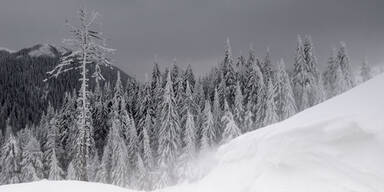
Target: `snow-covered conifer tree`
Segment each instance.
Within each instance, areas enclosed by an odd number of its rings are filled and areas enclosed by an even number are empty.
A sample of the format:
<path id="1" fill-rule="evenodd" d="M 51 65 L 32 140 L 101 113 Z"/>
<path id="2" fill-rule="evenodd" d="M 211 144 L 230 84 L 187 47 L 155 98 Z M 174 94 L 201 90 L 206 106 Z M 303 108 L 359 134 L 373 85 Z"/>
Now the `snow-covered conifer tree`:
<path id="1" fill-rule="evenodd" d="M 263 75 L 263 78 L 265 85 L 271 78 L 273 82 L 273 73 L 274 69 L 272 65 L 270 49 L 268 47 L 266 53 L 266 54 L 263 60 L 260 64 L 260 69 Z"/>
<path id="2" fill-rule="evenodd" d="M 187 81 L 188 81 L 191 87 L 191 89 L 193 89 L 195 85 L 195 77 L 191 66 L 190 63 L 187 67 L 187 69 L 186 69 L 183 77 L 184 81 L 183 82 L 183 86 L 186 87 L 187 85 L 186 86 Z"/>
<path id="3" fill-rule="evenodd" d="M 331 57 L 328 60 L 328 65 L 326 70 L 323 75 L 325 92 L 327 93 L 327 98 L 331 98 L 332 97 L 340 94 L 347 90 L 346 83 L 340 66 L 337 62 L 337 58 L 336 51 L 337 50 L 333 49 Z"/>
<path id="4" fill-rule="evenodd" d="M 59 163 L 57 159 L 55 150 L 53 150 L 51 156 L 50 164 L 49 168 L 50 167 L 48 175 L 48 179 L 51 180 L 62 180 L 63 178 L 64 173 L 60 166 L 59 167 Z"/>
<path id="5" fill-rule="evenodd" d="M 128 157 L 127 153 L 128 151 L 121 132 L 121 124 L 116 116 L 117 116 L 117 112 L 115 111 L 115 115 L 111 121 L 112 125 L 108 134 L 107 143 L 105 147 L 101 164 L 102 168 L 104 172 L 104 178 L 99 178 L 101 182 L 105 182 L 117 185 L 124 187 L 128 185 L 129 168 Z"/>
<path id="6" fill-rule="evenodd" d="M 262 73 L 261 72 L 259 67 L 256 63 L 252 63 L 251 66 L 247 68 L 248 80 L 246 84 L 245 93 L 245 100 L 247 103 L 246 108 L 248 112 L 249 110 L 247 117 L 252 117 L 252 119 L 248 119 L 248 123 L 254 122 L 253 123 L 255 124 L 251 126 L 249 125 L 246 127 L 253 129 L 258 127 L 262 124 L 259 121 L 263 113 L 264 112 L 260 111 L 262 109 L 263 101 L 265 86 Z"/>
<path id="7" fill-rule="evenodd" d="M 279 118 L 276 112 L 277 110 L 275 102 L 275 98 L 276 94 L 275 88 L 271 79 L 267 83 L 266 87 L 266 91 L 264 103 L 264 111 L 263 122 L 263 126 L 267 126 L 268 125 L 279 121 Z"/>
<path id="8" fill-rule="evenodd" d="M 1 154 L 0 162 L 2 168 L 0 176 L 0 180 L 1 184 L 10 184 L 19 183 L 20 181 L 20 174 L 19 176 L 20 167 L 19 163 L 20 159 L 20 149 L 19 149 L 17 141 L 14 136 L 12 132 L 8 134 L 7 133 L 7 138 L 2 147 Z"/>
<path id="9" fill-rule="evenodd" d="M 243 124 L 244 122 L 244 112 L 243 99 L 243 95 L 241 89 L 240 84 L 241 83 L 237 82 L 236 87 L 235 101 L 235 105 L 233 107 L 234 118 L 237 125 L 238 125 L 242 132 L 245 132 Z"/>
<path id="10" fill-rule="evenodd" d="M 68 166 L 67 171 L 66 180 L 80 180 L 80 179 L 76 173 L 75 166 L 74 168 L 73 161 L 71 161 Z"/>
<path id="11" fill-rule="evenodd" d="M 149 135 L 148 130 L 151 130 L 152 124 L 151 116 L 148 114 L 146 115 L 145 124 L 142 129 L 142 159 L 145 166 L 148 170 L 151 170 L 153 168 L 154 164 L 153 154 L 152 151 L 150 143 L 150 139 Z"/>
<path id="12" fill-rule="evenodd" d="M 225 99 L 224 110 L 224 114 L 222 118 L 222 122 L 223 124 L 224 130 L 222 138 L 222 142 L 227 142 L 231 140 L 240 135 L 241 135 L 241 131 L 238 126 L 237 126 L 232 113 L 230 109 L 229 108 L 227 101 Z"/>
<path id="13" fill-rule="evenodd" d="M 78 104 L 77 136 L 74 148 L 76 152 L 73 163 L 81 180 L 88 180 L 86 171 L 88 162 L 92 155 L 92 146 L 93 146 L 91 109 L 90 108 L 88 84 L 89 78 L 87 74 L 89 71 L 89 67 L 91 64 L 95 68 L 93 76 L 100 79 L 104 79 L 101 74 L 100 65 L 109 66 L 111 63 L 107 56 L 115 50 L 105 47 L 105 42 L 106 40 L 101 32 L 96 31 L 94 28 L 96 20 L 99 15 L 97 12 L 88 13 L 85 9 L 79 9 L 79 16 L 80 24 L 76 26 L 69 24 L 72 34 L 72 38 L 63 40 L 71 52 L 63 55 L 60 59 L 60 64 L 56 66 L 53 70 L 48 72 L 50 78 L 54 77 L 56 78 L 61 74 L 72 70 L 76 70 L 80 69 L 81 73 L 81 87 L 79 91 Z"/>
<path id="14" fill-rule="evenodd" d="M 321 102 L 324 100 L 324 93 L 322 79 L 318 69 L 317 62 L 317 60 L 314 53 L 314 49 L 311 37 L 307 35 L 304 39 L 303 44 L 303 57 L 302 57 L 305 64 L 307 70 L 310 76 L 310 81 L 308 82 L 310 89 L 310 91 L 308 95 L 309 97 L 308 102 L 309 100 L 309 105 L 312 106 Z"/>
<path id="15" fill-rule="evenodd" d="M 371 67 L 366 59 L 364 59 L 364 61 L 362 63 L 360 70 L 360 75 L 361 77 L 363 82 L 364 82 L 372 78 L 372 71 Z"/>
<path id="16" fill-rule="evenodd" d="M 28 143 L 24 148 L 21 156 L 20 171 L 20 180 L 23 182 L 28 182 L 35 181 L 39 180 L 43 178 L 43 168 L 42 157 L 43 155 L 40 148 L 40 144 L 38 142 L 35 137 L 31 136 Z"/>
<path id="17" fill-rule="evenodd" d="M 208 99 L 205 102 L 205 106 L 203 111 L 203 115 L 202 132 L 200 147 L 201 152 L 202 151 L 205 151 L 214 146 L 215 145 L 216 133 L 214 125 L 214 118 L 211 111 L 211 105 Z"/>
<path id="18" fill-rule="evenodd" d="M 297 45 L 294 66 L 292 80 L 294 93 L 297 107 L 298 111 L 301 111 L 311 106 L 309 102 L 309 98 L 311 91 L 311 84 L 313 84 L 314 78 L 311 73 L 310 73 L 307 65 L 303 57 L 304 57 L 303 49 L 303 44 L 300 36 L 298 36 L 298 40 Z"/>
<path id="19" fill-rule="evenodd" d="M 221 82 L 222 80 L 222 88 L 219 88 L 219 92 L 220 96 L 223 96 L 223 98 L 227 99 L 228 104 L 232 107 L 234 104 L 235 94 L 236 88 L 236 72 L 235 74 L 233 59 L 231 47 L 230 43 L 229 38 L 227 38 L 224 51 L 224 59 L 221 67 L 222 77 Z"/>
<path id="20" fill-rule="evenodd" d="M 349 57 L 347 53 L 346 43 L 342 42 L 340 44 L 340 47 L 337 54 L 336 61 L 339 65 L 343 74 L 345 81 L 347 90 L 351 89 L 352 88 L 356 85 L 356 81 L 353 73 L 352 68 Z"/>
<path id="21" fill-rule="evenodd" d="M 179 153 L 180 149 L 180 125 L 176 108 L 174 94 L 172 86 L 172 82 L 170 74 L 168 74 L 166 84 L 164 89 L 163 98 L 162 102 L 160 107 L 161 115 L 159 120 L 160 124 L 158 135 L 158 147 L 157 151 L 158 157 L 158 164 L 160 167 L 160 171 L 164 178 L 162 178 L 167 184 L 171 184 L 175 181 L 174 174 L 174 164 Z"/>
<path id="22" fill-rule="evenodd" d="M 221 137 L 222 132 L 221 127 L 222 126 L 221 123 L 222 111 L 220 105 L 220 100 L 218 92 L 216 88 L 215 87 L 214 93 L 214 97 L 213 102 L 212 111 L 214 122 L 214 132 L 216 133 L 216 137 L 215 138 L 216 142 L 219 142 Z"/>
<path id="23" fill-rule="evenodd" d="M 296 106 L 290 79 L 287 73 L 285 68 L 285 64 L 283 60 L 281 60 L 277 66 L 276 73 L 275 72 L 276 98 L 276 103 L 277 113 L 279 117 L 279 120 L 283 120 L 288 118 L 296 113 Z"/>
<path id="24" fill-rule="evenodd" d="M 196 156 L 196 129 L 194 121 L 192 114 L 188 111 L 187 113 L 187 117 L 184 130 L 182 139 L 184 144 L 183 150 L 179 160 L 178 175 L 178 180 L 180 181 L 185 180 L 189 180 L 193 178 L 194 172 L 191 162 L 193 161 Z"/>

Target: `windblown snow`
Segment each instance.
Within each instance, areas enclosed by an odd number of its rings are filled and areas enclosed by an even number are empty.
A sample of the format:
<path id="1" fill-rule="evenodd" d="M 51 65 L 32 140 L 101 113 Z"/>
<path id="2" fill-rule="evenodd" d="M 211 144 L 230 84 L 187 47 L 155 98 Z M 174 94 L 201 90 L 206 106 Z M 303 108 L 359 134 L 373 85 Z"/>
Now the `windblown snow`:
<path id="1" fill-rule="evenodd" d="M 189 184 L 184 184 L 162 190 L 166 192 L 306 192 L 371 192 L 384 191 L 384 74 L 373 79 L 345 93 L 316 106 L 308 109 L 286 120 L 252 132 L 239 137 L 220 148 L 214 156 L 215 162 L 210 172 L 199 181 Z M 14 192 L 33 191 L 43 192 L 52 190 L 59 191 L 130 191 L 109 185 L 74 182 L 51 182 L 43 181 L 35 183 L 1 186 L 0 191 Z"/>

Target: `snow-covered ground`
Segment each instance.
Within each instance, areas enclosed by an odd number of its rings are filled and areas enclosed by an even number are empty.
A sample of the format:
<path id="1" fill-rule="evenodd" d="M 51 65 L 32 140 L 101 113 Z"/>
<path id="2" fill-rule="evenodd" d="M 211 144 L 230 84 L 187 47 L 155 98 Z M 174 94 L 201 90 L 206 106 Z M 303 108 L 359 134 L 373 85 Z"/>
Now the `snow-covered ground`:
<path id="1" fill-rule="evenodd" d="M 373 192 L 384 191 L 384 74 L 341 95 L 302 112 L 284 121 L 241 136 L 220 148 L 214 158 L 216 162 L 210 172 L 201 180 L 191 184 L 184 184 L 162 190 L 166 192 L 306 192 Z M 1 186 L 0 191 L 15 192 L 35 191 L 44 192 L 53 191 L 107 191 L 130 191 L 109 185 L 75 182 L 51 182 L 43 181 L 35 183 Z"/>

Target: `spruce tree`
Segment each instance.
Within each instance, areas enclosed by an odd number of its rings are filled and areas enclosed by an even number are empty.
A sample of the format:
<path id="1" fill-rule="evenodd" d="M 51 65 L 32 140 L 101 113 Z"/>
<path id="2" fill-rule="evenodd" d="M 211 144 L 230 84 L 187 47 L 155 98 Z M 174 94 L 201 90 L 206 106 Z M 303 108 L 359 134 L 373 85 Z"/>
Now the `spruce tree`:
<path id="1" fill-rule="evenodd" d="M 277 110 L 275 103 L 275 88 L 273 84 L 272 80 L 268 80 L 266 89 L 265 100 L 264 105 L 263 103 L 264 109 L 263 122 L 263 126 L 266 126 L 276 122 L 280 119 L 279 118 L 276 112 Z"/>
<path id="2" fill-rule="evenodd" d="M 21 156 L 20 171 L 21 175 L 20 176 L 20 180 L 23 182 L 30 182 L 39 180 L 43 178 L 43 168 L 42 157 L 43 155 L 40 148 L 40 145 L 36 139 L 32 136 L 31 136 L 28 143 L 24 148 Z"/>
<path id="3" fill-rule="evenodd" d="M 128 151 L 122 135 L 121 128 L 121 124 L 122 125 L 117 117 L 117 113 L 118 112 L 114 111 L 115 115 L 111 121 L 112 125 L 109 132 L 107 139 L 107 143 L 105 147 L 103 155 L 101 164 L 102 168 L 102 172 L 98 174 L 103 173 L 105 178 L 101 178 L 101 175 L 99 175 L 99 179 L 104 179 L 99 182 L 105 182 L 117 185 L 124 187 L 128 185 L 129 168 L 128 157 L 127 153 Z"/>
<path id="4" fill-rule="evenodd" d="M 312 75 L 309 71 L 308 67 L 304 59 L 304 50 L 302 41 L 300 37 L 298 35 L 298 39 L 296 51 L 294 66 L 292 77 L 293 89 L 297 106 L 298 111 L 301 111 L 309 107 L 310 107 L 309 98 L 311 91 L 311 85 L 312 85 L 314 81 L 314 77 Z"/>
<path id="5" fill-rule="evenodd" d="M 158 138 L 158 147 L 157 151 L 158 157 L 158 164 L 160 167 L 160 173 L 161 171 L 163 181 L 167 184 L 171 184 L 175 181 L 174 174 L 174 164 L 179 153 L 180 149 L 180 125 L 176 108 L 174 94 L 172 86 L 172 82 L 170 74 L 168 74 L 166 84 L 164 89 L 163 98 L 160 108 L 161 114 L 159 121 L 160 123 Z"/>
<path id="6" fill-rule="evenodd" d="M 221 137 L 222 131 L 222 126 L 221 122 L 222 112 L 220 105 L 220 100 L 219 95 L 217 89 L 215 89 L 214 92 L 214 97 L 213 102 L 212 111 L 214 122 L 214 131 L 216 134 L 216 139 L 215 137 L 216 142 L 219 142 Z"/>
<path id="7" fill-rule="evenodd" d="M 296 113 L 296 106 L 290 79 L 285 69 L 285 64 L 283 60 L 281 60 L 277 66 L 276 74 L 275 81 L 276 79 L 275 85 L 276 83 L 276 112 L 279 116 L 279 120 L 283 120 L 288 118 Z"/>
<path id="8" fill-rule="evenodd" d="M 241 131 L 238 126 L 237 126 L 232 113 L 230 109 L 229 108 L 227 101 L 225 99 L 224 103 L 225 101 L 224 107 L 225 105 L 224 114 L 222 118 L 222 123 L 224 127 L 224 130 L 222 138 L 222 142 L 224 143 L 229 141 L 241 135 Z"/>
<path id="9" fill-rule="evenodd" d="M 371 67 L 366 59 L 362 62 L 362 64 L 360 70 L 360 75 L 362 79 L 363 83 L 364 82 L 372 78 L 372 71 Z"/>
<path id="10" fill-rule="evenodd" d="M 348 90 L 354 87 L 356 84 L 355 78 L 353 73 L 352 68 L 349 57 L 347 53 L 346 43 L 342 42 L 341 41 L 339 50 L 338 50 L 336 62 L 338 63 L 341 69 L 346 85 L 347 90 Z"/>
<path id="11" fill-rule="evenodd" d="M 20 167 L 19 162 L 20 164 L 20 150 L 17 141 L 14 136 L 12 132 L 7 135 L 7 138 L 3 146 L 2 146 L 0 162 L 2 168 L 0 176 L 0 180 L 1 184 L 10 184 L 19 183 L 20 181 L 20 174 L 19 176 Z"/>
<path id="12" fill-rule="evenodd" d="M 213 115 L 211 111 L 211 105 L 208 99 L 207 101 L 206 99 L 203 114 L 202 134 L 202 136 L 200 145 L 200 149 L 201 151 L 205 151 L 209 149 L 215 145 L 216 133 L 214 125 L 214 119 Z"/>
<path id="13" fill-rule="evenodd" d="M 62 180 L 64 175 L 63 171 L 59 165 L 59 163 L 57 159 L 55 150 L 53 151 L 52 152 L 50 162 L 50 167 L 48 175 L 48 180 Z"/>
<path id="14" fill-rule="evenodd" d="M 309 84 L 310 91 L 308 95 L 309 97 L 308 102 L 309 100 L 309 106 L 312 106 L 317 104 L 323 101 L 324 99 L 324 93 L 322 79 L 318 69 L 318 65 L 316 57 L 315 58 L 314 48 L 311 37 L 307 35 L 304 39 L 303 44 L 303 57 L 302 57 L 305 64 L 307 70 L 310 76 L 308 84 Z"/>
<path id="15" fill-rule="evenodd" d="M 222 63 L 221 69 L 222 75 L 222 80 L 221 78 L 222 83 L 221 87 L 219 89 L 219 94 L 224 98 L 222 99 L 227 99 L 228 104 L 232 107 L 234 104 L 235 95 L 236 77 L 236 72 L 235 74 L 233 59 L 231 47 L 230 42 L 228 37 L 227 39 L 224 51 L 224 59 Z"/>
<path id="16" fill-rule="evenodd" d="M 234 117 L 236 123 L 239 127 L 242 132 L 245 132 L 243 124 L 244 122 L 244 116 L 243 95 L 241 89 L 240 84 L 241 83 L 237 82 L 236 87 L 235 101 L 235 105 L 233 106 L 234 110 L 233 109 Z"/>
<path id="17" fill-rule="evenodd" d="M 68 166 L 67 171 L 66 180 L 80 180 L 80 179 L 77 173 L 76 172 L 73 162 L 74 161 L 71 161 Z"/>
<path id="18" fill-rule="evenodd" d="M 326 92 L 327 96 L 327 98 L 331 98 L 332 97 L 340 94 L 347 90 L 346 83 L 340 66 L 337 62 L 337 58 L 336 51 L 337 50 L 333 49 L 332 54 L 328 60 L 328 65 L 326 70 L 323 75 L 325 92 Z"/>

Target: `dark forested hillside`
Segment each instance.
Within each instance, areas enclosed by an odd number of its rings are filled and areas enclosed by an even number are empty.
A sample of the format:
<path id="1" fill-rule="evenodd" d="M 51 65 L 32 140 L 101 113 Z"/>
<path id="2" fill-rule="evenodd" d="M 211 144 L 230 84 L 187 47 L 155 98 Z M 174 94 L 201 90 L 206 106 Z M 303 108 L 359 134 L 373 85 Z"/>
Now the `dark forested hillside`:
<path id="1" fill-rule="evenodd" d="M 60 51 L 52 45 L 43 45 L 39 44 L 30 48 L 26 48 L 16 52 L 9 52 L 5 50 L 0 50 L 0 130 L 3 130 L 7 119 L 9 119 L 14 131 L 16 131 L 24 127 L 28 124 L 36 124 L 40 119 L 42 112 L 46 110 L 49 102 L 56 108 L 60 106 L 65 92 L 70 92 L 78 88 L 80 84 L 78 83 L 79 75 L 78 71 L 73 71 L 64 75 L 57 79 L 51 79 L 48 83 L 42 82 L 47 76 L 46 72 L 52 69 L 59 62 Z M 116 80 L 116 68 L 103 68 L 101 69 L 106 80 L 112 83 Z M 123 72 L 120 73 L 124 83 L 129 76 Z M 94 81 L 90 81 L 91 88 L 94 88 Z"/>

